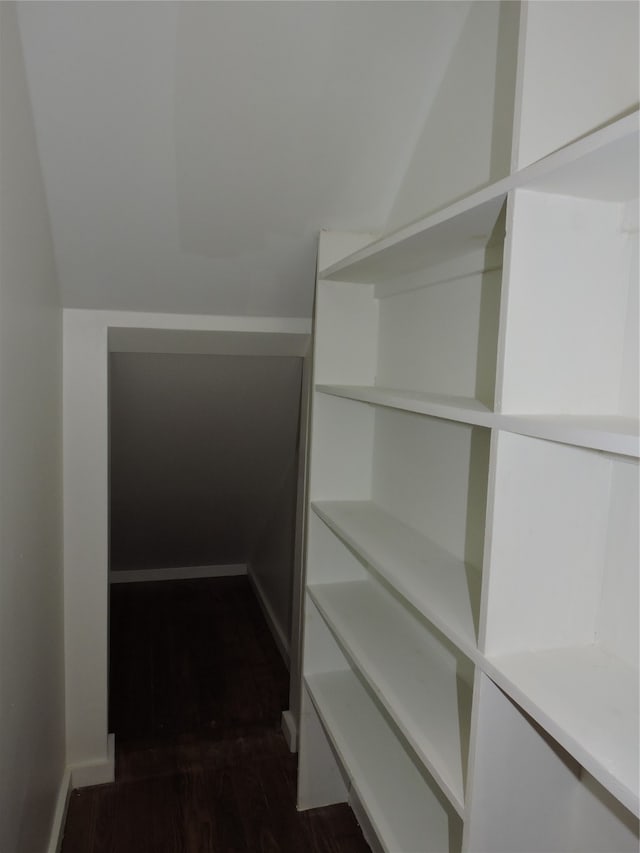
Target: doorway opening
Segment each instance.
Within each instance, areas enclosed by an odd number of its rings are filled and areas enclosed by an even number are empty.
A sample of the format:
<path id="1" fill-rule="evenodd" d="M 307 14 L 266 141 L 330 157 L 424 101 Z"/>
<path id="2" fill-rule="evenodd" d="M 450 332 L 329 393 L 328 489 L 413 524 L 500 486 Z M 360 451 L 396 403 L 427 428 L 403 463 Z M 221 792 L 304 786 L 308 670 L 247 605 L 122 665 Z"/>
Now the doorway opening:
<path id="1" fill-rule="evenodd" d="M 224 740 L 256 736 L 260 727 L 276 731 L 281 713 L 288 711 L 290 693 L 296 693 L 301 525 L 300 464 L 303 459 L 307 420 L 301 410 L 308 336 L 276 333 L 176 332 L 112 329 L 109 336 L 110 603 L 109 730 L 115 733 L 120 766 L 127 772 L 161 740 L 175 750 L 220 748 Z M 283 662 L 292 668 L 292 684 Z"/>

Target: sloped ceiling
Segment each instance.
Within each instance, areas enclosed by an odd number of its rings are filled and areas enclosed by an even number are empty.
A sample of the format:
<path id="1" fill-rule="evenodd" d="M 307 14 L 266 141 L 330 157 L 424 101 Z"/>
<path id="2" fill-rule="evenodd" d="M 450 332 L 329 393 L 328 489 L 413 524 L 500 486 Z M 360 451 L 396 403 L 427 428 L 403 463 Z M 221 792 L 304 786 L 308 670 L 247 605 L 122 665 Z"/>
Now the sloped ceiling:
<path id="1" fill-rule="evenodd" d="M 307 316 L 311 314 L 317 232 L 321 228 L 367 231 L 383 229 L 470 5 L 464 2 L 31 2 L 19 4 L 20 24 L 64 306 L 68 307 L 264 316 Z"/>

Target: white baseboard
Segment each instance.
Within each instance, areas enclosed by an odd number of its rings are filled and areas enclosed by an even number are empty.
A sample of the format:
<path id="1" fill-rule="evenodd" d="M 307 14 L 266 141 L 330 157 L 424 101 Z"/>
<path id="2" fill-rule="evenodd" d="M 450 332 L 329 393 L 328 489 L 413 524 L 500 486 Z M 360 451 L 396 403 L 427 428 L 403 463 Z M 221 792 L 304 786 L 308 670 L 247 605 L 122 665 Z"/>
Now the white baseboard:
<path id="1" fill-rule="evenodd" d="M 70 766 L 72 789 L 81 788 L 113 782 L 115 778 L 115 734 L 108 734 L 107 745 L 107 757 L 104 761 L 96 762 L 89 762 Z"/>
<path id="2" fill-rule="evenodd" d="M 297 752 L 297 727 L 296 722 L 290 710 L 282 711 L 282 718 L 281 727 L 290 751 L 294 753 Z"/>
<path id="3" fill-rule="evenodd" d="M 257 577 L 249 571 L 248 576 L 262 610 L 287 669 L 290 669 L 290 645 L 289 640 L 276 617 Z"/>
<path id="4" fill-rule="evenodd" d="M 47 853 L 60 853 L 62 844 L 69 802 L 72 790 L 71 773 L 68 769 L 65 771 L 59 788 L 49 841 L 47 849 Z"/>
<path id="5" fill-rule="evenodd" d="M 225 565 L 215 565 L 145 569 L 121 570 L 112 570 L 109 574 L 109 583 L 124 583 L 181 580 L 247 575 L 247 564 L 227 564 Z"/>
<path id="6" fill-rule="evenodd" d="M 371 849 L 372 853 L 384 853 L 384 849 L 382 846 L 357 793 L 352 786 L 350 786 L 349 795 L 349 804 L 351 807 L 365 839 Z"/>

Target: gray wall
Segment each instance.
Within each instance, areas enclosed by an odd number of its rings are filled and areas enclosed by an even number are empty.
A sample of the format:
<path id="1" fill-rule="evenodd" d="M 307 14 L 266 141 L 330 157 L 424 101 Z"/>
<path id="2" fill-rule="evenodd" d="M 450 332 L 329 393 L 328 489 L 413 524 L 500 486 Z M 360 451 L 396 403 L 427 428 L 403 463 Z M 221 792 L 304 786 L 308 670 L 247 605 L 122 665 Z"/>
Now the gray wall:
<path id="1" fill-rule="evenodd" d="M 111 570 L 246 563 L 265 534 L 265 525 L 283 500 L 283 491 L 296 457 L 301 374 L 301 358 L 281 357 L 112 353 L 110 357 L 111 491 Z M 273 566 L 271 573 L 286 575 L 290 568 Z M 279 576 L 275 586 L 283 586 Z"/>
<path id="2" fill-rule="evenodd" d="M 0 850 L 9 853 L 33 853 L 47 848 L 54 810 L 65 767 L 63 590 L 61 532 L 61 319 L 51 238 L 14 3 L 4 2 L 0 4 L 0 552 Z"/>

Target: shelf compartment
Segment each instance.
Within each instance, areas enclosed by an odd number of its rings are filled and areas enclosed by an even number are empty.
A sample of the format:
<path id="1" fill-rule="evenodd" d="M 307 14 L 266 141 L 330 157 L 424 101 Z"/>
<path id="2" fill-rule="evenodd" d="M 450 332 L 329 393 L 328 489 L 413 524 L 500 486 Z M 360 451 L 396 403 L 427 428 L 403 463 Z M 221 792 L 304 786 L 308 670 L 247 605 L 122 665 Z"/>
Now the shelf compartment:
<path id="1" fill-rule="evenodd" d="M 622 202 L 632 200 L 638 196 L 639 166 L 639 115 L 637 111 L 629 115 L 523 169 L 518 175 L 517 185 L 542 192 L 593 200 Z"/>
<path id="2" fill-rule="evenodd" d="M 595 645 L 587 648 L 560 649 L 496 657 L 489 660 L 487 669 L 494 680 L 509 694 L 583 766 L 629 810 L 638 816 L 638 798 L 639 756 L 638 673 Z"/>
<path id="3" fill-rule="evenodd" d="M 476 678 L 476 752 L 470 784 L 470 800 L 465 833 L 465 848 L 476 853 L 529 853 L 533 851 L 579 851 L 585 853 L 635 853 L 638 849 L 638 820 L 606 790 L 533 719 L 485 675 L 481 673 Z"/>
<path id="4" fill-rule="evenodd" d="M 637 808 L 637 763 L 634 788 L 629 758 L 638 757 L 638 460 L 509 433 L 499 433 L 496 444 L 495 495 L 489 553 L 485 570 L 485 623 L 481 624 L 480 644 L 501 683 L 517 689 L 519 700 L 544 726 L 548 724 L 555 737 L 592 773 L 629 807 Z"/>
<path id="5" fill-rule="evenodd" d="M 369 501 L 314 502 L 312 509 L 333 532 L 400 595 L 468 656 L 473 659 L 477 656 L 476 625 L 480 593 L 480 575 L 432 541 L 418 533 Z"/>
<path id="6" fill-rule="evenodd" d="M 447 262 L 484 247 L 490 242 L 512 182 L 508 179 L 504 179 L 412 224 L 378 240 L 320 271 L 319 278 L 374 284 Z"/>
<path id="7" fill-rule="evenodd" d="M 333 747 L 352 784 L 383 847 L 389 853 L 414 853 L 417 849 L 430 853 L 440 853 L 445 850 L 455 853 L 460 849 L 461 826 L 458 819 L 442 800 L 433 783 L 420 771 L 391 730 L 373 701 L 353 672 L 329 672 L 312 675 L 305 679 L 307 689 Z"/>
<path id="8" fill-rule="evenodd" d="M 314 403 L 313 426 L 314 441 L 312 446 L 309 490 L 311 501 L 370 501 L 390 516 L 430 540 L 469 569 L 482 573 L 489 459 L 490 430 L 484 428 L 383 407 L 375 407 L 361 402 L 325 394 L 317 394 Z M 467 637 L 475 636 L 473 631 L 467 630 Z M 471 596 L 472 609 L 476 598 Z"/>
<path id="9" fill-rule="evenodd" d="M 392 405 L 423 411 L 425 404 L 464 419 L 467 409 L 472 417 L 493 407 L 495 384 L 502 270 L 481 265 L 465 274 L 449 269 L 449 279 L 428 285 L 421 281 L 412 289 L 377 298 L 369 285 L 319 281 L 317 291 L 317 332 L 315 342 L 315 387 L 351 385 L 374 389 L 370 393 L 385 395 Z"/>
<path id="10" fill-rule="evenodd" d="M 573 139 L 578 139 L 638 105 L 638 5 L 625 3 L 607 4 L 542 3 L 529 5 L 523 14 L 523 29 L 519 48 L 520 60 L 520 97 L 521 101 L 514 141 L 514 159 L 519 166 L 536 161 Z"/>
<path id="11" fill-rule="evenodd" d="M 476 399 L 443 394 L 396 389 L 374 386 L 316 385 L 316 392 L 336 396 L 368 403 L 471 424 L 488 427 L 492 425 L 493 416 L 489 408 Z"/>
<path id="12" fill-rule="evenodd" d="M 471 569 L 482 572 L 489 458 L 490 431 L 484 428 L 383 408 L 376 408 L 371 498 L 377 506 L 432 541 Z"/>
<path id="13" fill-rule="evenodd" d="M 357 668 L 370 688 L 460 815 L 464 812 L 464 779 L 467 762 L 473 668 L 471 663 L 429 631 L 400 604 L 370 580 L 312 586 L 309 593 L 343 651 Z"/>
<path id="14" fill-rule="evenodd" d="M 544 174 L 512 194 L 509 218 L 509 261 L 505 270 L 506 309 L 503 320 L 503 341 L 496 389 L 497 409 L 508 414 L 607 416 L 634 419 L 637 432 L 639 403 L 638 396 L 638 129 Z M 637 116 L 630 119 L 637 127 Z"/>
<path id="15" fill-rule="evenodd" d="M 638 463 L 635 459 L 500 431 L 496 442 L 493 508 L 485 588 L 486 624 L 481 626 L 481 646 L 489 656 L 600 644 L 604 649 L 637 669 L 638 665 Z"/>
<path id="16" fill-rule="evenodd" d="M 379 299 L 379 313 L 375 381 L 368 383 L 381 388 L 457 397 L 470 398 L 472 408 L 475 400 L 492 410 L 494 402 L 502 274 L 500 269 L 485 270 L 481 268 L 472 274 L 454 277 L 431 285 Z"/>

